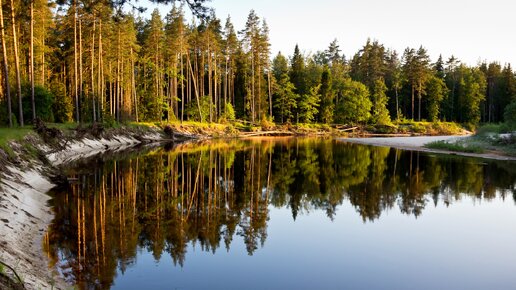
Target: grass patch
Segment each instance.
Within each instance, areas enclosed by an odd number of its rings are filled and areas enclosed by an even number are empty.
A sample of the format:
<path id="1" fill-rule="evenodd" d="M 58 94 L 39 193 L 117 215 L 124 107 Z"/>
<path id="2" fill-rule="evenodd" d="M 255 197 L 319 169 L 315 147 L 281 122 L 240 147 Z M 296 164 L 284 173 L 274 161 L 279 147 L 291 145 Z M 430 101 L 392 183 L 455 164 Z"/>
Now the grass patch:
<path id="1" fill-rule="evenodd" d="M 16 155 L 12 148 L 8 145 L 10 141 L 18 141 L 22 140 L 25 136 L 33 131 L 30 126 L 11 128 L 0 128 L 0 148 L 10 157 L 15 159 Z"/>
<path id="2" fill-rule="evenodd" d="M 456 135 L 464 133 L 464 128 L 460 124 L 453 122 L 433 122 L 421 121 L 405 120 L 395 121 L 394 125 L 398 127 L 398 133 L 412 133 L 428 135 Z"/>
<path id="3" fill-rule="evenodd" d="M 451 143 L 444 141 L 437 141 L 426 144 L 425 147 L 432 149 L 444 150 L 457 152 L 476 153 L 484 153 L 485 151 L 482 147 L 475 145 L 470 144 L 466 144 L 462 142 L 455 142 Z"/>

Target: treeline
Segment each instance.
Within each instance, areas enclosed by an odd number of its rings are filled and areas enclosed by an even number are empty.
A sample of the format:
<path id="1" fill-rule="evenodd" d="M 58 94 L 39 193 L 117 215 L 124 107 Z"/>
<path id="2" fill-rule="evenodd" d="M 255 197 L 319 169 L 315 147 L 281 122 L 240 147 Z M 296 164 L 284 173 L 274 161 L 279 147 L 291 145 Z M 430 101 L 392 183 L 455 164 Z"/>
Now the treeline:
<path id="1" fill-rule="evenodd" d="M 400 55 L 397 51 L 388 49 L 377 41 L 369 40 L 349 61 L 341 53 L 336 39 L 329 45 L 328 49 L 304 57 L 297 46 L 289 62 L 280 52 L 273 60 L 273 69 L 275 80 L 279 80 L 275 94 L 278 110 L 274 113 L 280 120 L 289 119 L 306 122 L 316 121 L 321 122 L 355 123 L 366 122 L 382 125 L 389 125 L 393 119 L 409 118 L 413 120 L 444 121 L 451 121 L 474 125 L 480 122 L 503 122 L 504 110 L 510 102 L 516 100 L 516 77 L 509 63 L 503 67 L 497 62 L 488 63 L 484 62 L 474 67 L 467 66 L 453 56 L 446 61 L 440 56 L 436 62 L 432 63 L 425 48 L 408 48 Z"/>
<path id="2" fill-rule="evenodd" d="M 174 6 L 166 16 L 154 11 L 148 20 L 135 13 L 122 13 L 107 1 L 59 1 L 60 5 L 48 0 L 10 1 L 1 8 L 0 22 L 3 62 L 0 108 L 0 124 L 20 124 L 38 117 L 46 121 L 61 122 L 165 121 L 186 120 L 221 122 L 237 118 L 252 121 L 343 123 L 368 123 L 389 126 L 394 119 L 439 120 L 453 121 L 475 125 L 479 122 L 501 122 L 507 105 L 516 98 L 516 77 L 509 64 L 483 63 L 473 67 L 462 64 L 455 56 L 445 60 L 441 57 L 433 64 L 424 48 L 408 48 L 401 54 L 375 41 L 369 41 L 352 57 L 347 59 L 341 54 L 337 40 L 333 41 L 326 50 L 303 56 L 297 45 L 291 58 L 278 53 L 271 61 L 268 24 L 253 11 L 249 13 L 245 27 L 239 32 L 234 27 L 229 16 L 224 22 L 214 14 L 190 21 L 185 18 L 183 6 Z"/>

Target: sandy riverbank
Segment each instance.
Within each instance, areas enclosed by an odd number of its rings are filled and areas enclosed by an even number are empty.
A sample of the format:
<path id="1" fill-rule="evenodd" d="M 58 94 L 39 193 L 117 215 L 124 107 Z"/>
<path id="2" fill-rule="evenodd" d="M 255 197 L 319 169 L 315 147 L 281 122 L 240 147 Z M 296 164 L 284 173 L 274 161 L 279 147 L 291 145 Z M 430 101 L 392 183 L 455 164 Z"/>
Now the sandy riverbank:
<path id="1" fill-rule="evenodd" d="M 424 147 L 426 144 L 437 141 L 443 141 L 452 142 L 455 140 L 459 140 L 470 137 L 467 135 L 462 135 L 460 136 L 426 136 L 404 137 L 385 137 L 363 138 L 338 138 L 339 141 L 346 142 L 369 145 L 378 146 L 390 147 L 408 150 L 414 150 L 428 152 L 448 154 L 482 158 L 501 160 L 509 160 L 516 161 L 516 157 L 502 155 L 495 152 L 477 153 L 471 153 L 450 151 L 433 149 Z"/>
<path id="2" fill-rule="evenodd" d="M 38 150 L 49 160 L 48 165 L 39 160 L 22 161 L 20 157 L 17 162 L 5 164 L 5 170 L 0 173 L 0 259 L 13 267 L 22 278 L 27 289 L 64 289 L 69 288 L 54 270 L 48 267 L 48 261 L 43 250 L 43 240 L 49 224 L 53 218 L 52 210 L 48 203 L 50 197 L 46 194 L 54 185 L 49 179 L 49 174 L 56 166 L 61 165 L 83 158 L 109 151 L 123 150 L 142 143 L 148 143 L 162 140 L 158 132 L 147 134 L 137 139 L 130 136 L 119 135 L 98 139 L 89 139 L 85 138 L 67 144 L 63 150 L 56 151 L 46 145 L 37 145 Z"/>

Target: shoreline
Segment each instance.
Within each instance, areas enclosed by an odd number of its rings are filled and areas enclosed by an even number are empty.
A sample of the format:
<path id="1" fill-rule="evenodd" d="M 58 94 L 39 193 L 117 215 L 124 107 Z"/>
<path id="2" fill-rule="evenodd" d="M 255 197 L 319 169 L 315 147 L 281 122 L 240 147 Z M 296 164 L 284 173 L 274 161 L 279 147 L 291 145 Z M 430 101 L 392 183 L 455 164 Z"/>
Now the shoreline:
<path id="1" fill-rule="evenodd" d="M 407 150 L 435 153 L 451 155 L 456 155 L 468 157 L 473 157 L 487 159 L 507 161 L 516 161 L 516 157 L 498 154 L 496 152 L 476 153 L 459 152 L 455 151 L 433 149 L 424 147 L 425 144 L 437 141 L 444 141 L 459 140 L 468 137 L 472 135 L 453 135 L 451 136 L 422 136 L 400 137 L 384 137 L 362 138 L 337 138 L 335 139 L 341 142 L 346 142 L 358 144 L 395 148 Z"/>
<path id="2" fill-rule="evenodd" d="M 51 179 L 58 166 L 100 154 L 106 151 L 122 151 L 143 144 L 148 144 L 166 141 L 161 134 L 156 131 L 144 133 L 139 139 L 130 134 L 120 134 L 111 136 L 107 138 L 83 138 L 67 144 L 62 150 L 56 151 L 43 143 L 35 146 L 38 150 L 49 162 L 44 162 L 38 159 L 24 160 L 19 156 L 14 162 L 6 162 L 5 169 L 0 176 L 0 231 L 2 235 L 0 239 L 0 259 L 15 269 L 22 278 L 26 289 L 66 289 L 70 288 L 54 269 L 49 267 L 48 260 L 43 251 L 43 243 L 47 229 L 53 218 L 52 209 L 48 202 L 52 198 L 46 193 L 57 185 Z"/>

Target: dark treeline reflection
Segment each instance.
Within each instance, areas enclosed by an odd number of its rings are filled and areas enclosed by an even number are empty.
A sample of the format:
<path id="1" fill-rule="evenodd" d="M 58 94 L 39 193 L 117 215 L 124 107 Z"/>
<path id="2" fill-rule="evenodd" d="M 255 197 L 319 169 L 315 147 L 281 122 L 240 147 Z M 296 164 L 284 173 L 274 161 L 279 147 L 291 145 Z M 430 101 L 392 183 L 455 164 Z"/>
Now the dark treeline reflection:
<path id="1" fill-rule="evenodd" d="M 300 214 L 318 210 L 324 210 L 330 220 L 334 218 L 339 206 L 347 199 L 365 222 L 377 220 L 385 209 L 399 208 L 402 213 L 419 216 L 426 206 L 441 204 L 448 205 L 454 201 L 469 196 L 476 199 L 489 199 L 514 193 L 516 174 L 514 163 L 502 162 L 480 162 L 474 159 L 440 156 L 380 147 L 370 147 L 322 139 L 256 139 L 182 145 L 178 147 L 161 149 L 142 156 L 118 160 L 98 160 L 87 166 L 71 170 L 70 176 L 79 179 L 70 188 L 54 192 L 53 202 L 55 218 L 45 239 L 45 248 L 53 266 L 57 265 L 68 280 L 82 288 L 108 288 L 112 285 L 118 268 L 123 271 L 134 262 L 138 248 L 144 248 L 158 259 L 163 255 L 170 255 L 176 265 L 184 266 L 188 246 L 193 244 L 205 251 L 215 252 L 221 246 L 229 250 L 234 236 L 241 236 L 250 255 L 266 242 L 270 207 L 289 207 L 294 220 Z"/>

